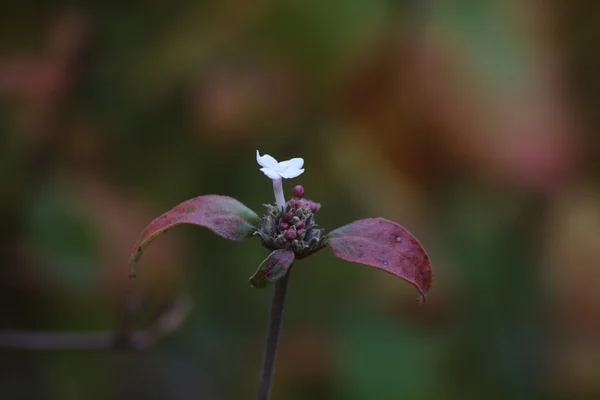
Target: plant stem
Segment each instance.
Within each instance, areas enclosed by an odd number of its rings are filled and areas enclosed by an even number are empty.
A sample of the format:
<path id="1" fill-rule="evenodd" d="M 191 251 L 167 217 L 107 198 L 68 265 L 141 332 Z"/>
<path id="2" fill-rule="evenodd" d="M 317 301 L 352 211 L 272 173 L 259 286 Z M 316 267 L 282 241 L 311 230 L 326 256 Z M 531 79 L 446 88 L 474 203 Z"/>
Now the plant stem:
<path id="1" fill-rule="evenodd" d="M 272 300 L 268 328 L 265 350 L 258 395 L 258 400 L 269 400 L 271 389 L 274 372 L 274 368 L 279 335 L 283 317 L 284 306 L 287 292 L 288 283 L 291 271 L 291 267 L 286 275 L 274 283 L 274 292 Z"/>
<path id="2" fill-rule="evenodd" d="M 33 331 L 0 330 L 0 349 L 37 350 L 98 350 L 127 348 L 136 349 L 145 349 L 152 346 L 165 337 L 177 330 L 186 319 L 191 309 L 191 303 L 187 296 L 181 296 L 172 300 L 150 325 L 144 328 L 130 332 L 108 331 L 77 332 Z"/>
<path id="3" fill-rule="evenodd" d="M 279 209 L 284 210 L 285 208 L 286 203 L 283 190 L 283 185 L 281 177 L 280 179 L 277 179 L 273 180 L 273 186 L 276 203 Z"/>

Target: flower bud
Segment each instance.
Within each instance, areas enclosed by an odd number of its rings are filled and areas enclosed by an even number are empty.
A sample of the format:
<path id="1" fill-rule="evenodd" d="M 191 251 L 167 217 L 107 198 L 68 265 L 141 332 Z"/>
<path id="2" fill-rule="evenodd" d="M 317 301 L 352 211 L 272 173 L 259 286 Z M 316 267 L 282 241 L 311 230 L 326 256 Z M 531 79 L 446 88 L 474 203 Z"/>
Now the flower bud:
<path id="1" fill-rule="evenodd" d="M 285 231 L 285 230 L 289 229 L 290 226 L 288 222 L 283 221 L 281 223 L 280 221 L 279 228 L 281 231 Z"/>
<path id="2" fill-rule="evenodd" d="M 298 229 L 296 233 L 298 237 L 303 238 L 304 234 L 305 236 L 305 231 L 302 229 Z"/>
<path id="3" fill-rule="evenodd" d="M 290 221 L 294 218 L 295 214 L 291 212 L 287 212 L 289 213 L 286 213 L 285 217 L 284 217 L 286 221 Z"/>
<path id="4" fill-rule="evenodd" d="M 304 228 L 305 224 L 304 221 L 300 220 L 295 224 L 295 225 L 298 230 Z"/>
<path id="5" fill-rule="evenodd" d="M 299 209 L 301 209 L 305 207 L 306 206 L 306 202 L 305 202 L 301 200 L 300 200 L 296 202 L 296 207 Z"/>
<path id="6" fill-rule="evenodd" d="M 286 240 L 290 241 L 296 238 L 296 233 L 293 229 L 289 229 L 285 231 L 284 236 Z"/>
<path id="7" fill-rule="evenodd" d="M 292 190 L 292 195 L 297 198 L 301 198 L 300 199 L 304 197 L 304 190 L 303 186 L 299 185 L 296 185 Z"/>
<path id="8" fill-rule="evenodd" d="M 288 202 L 288 203 L 290 207 L 291 208 L 295 208 L 296 206 L 296 200 L 292 199 L 289 201 Z"/>
<path id="9" fill-rule="evenodd" d="M 309 204 L 310 210 L 312 213 L 316 213 L 320 208 L 320 204 L 312 202 Z"/>

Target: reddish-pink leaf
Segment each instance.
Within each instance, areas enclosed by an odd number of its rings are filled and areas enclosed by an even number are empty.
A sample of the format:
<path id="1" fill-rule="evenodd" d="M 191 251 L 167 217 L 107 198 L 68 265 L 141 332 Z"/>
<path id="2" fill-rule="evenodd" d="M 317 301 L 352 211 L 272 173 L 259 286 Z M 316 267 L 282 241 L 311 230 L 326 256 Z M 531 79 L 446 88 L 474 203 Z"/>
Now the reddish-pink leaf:
<path id="1" fill-rule="evenodd" d="M 258 219 L 258 215 L 253 211 L 237 200 L 226 196 L 214 195 L 206 195 L 197 197 L 186 201 L 158 217 L 147 226 L 141 234 L 132 251 L 129 262 L 130 270 L 130 276 L 135 276 L 135 265 L 139 260 L 145 248 L 159 235 L 179 224 L 188 224 L 206 227 L 218 235 L 231 240 L 242 240 L 252 235 L 255 230 Z"/>
<path id="2" fill-rule="evenodd" d="M 404 279 L 414 285 L 424 297 L 430 288 L 432 279 L 432 271 L 428 256 L 416 238 L 400 225 L 382 218 L 372 218 L 357 221 L 339 228 L 329 233 L 326 242 L 336 257 L 352 262 L 364 264 L 378 268 Z"/>
<path id="3" fill-rule="evenodd" d="M 274 282 L 283 277 L 287 273 L 295 258 L 294 251 L 280 249 L 274 251 L 264 260 L 250 279 L 250 282 L 253 287 L 260 288 L 266 286 L 267 282 Z"/>

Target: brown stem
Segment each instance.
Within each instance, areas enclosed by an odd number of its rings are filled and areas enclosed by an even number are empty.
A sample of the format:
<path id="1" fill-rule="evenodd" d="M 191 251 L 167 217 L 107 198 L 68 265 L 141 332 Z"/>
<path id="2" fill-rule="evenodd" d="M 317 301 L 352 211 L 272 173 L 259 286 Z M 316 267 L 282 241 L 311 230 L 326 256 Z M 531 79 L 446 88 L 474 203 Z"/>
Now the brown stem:
<path id="1" fill-rule="evenodd" d="M 284 308 L 291 268 L 286 275 L 274 283 L 274 294 L 272 300 L 268 328 L 264 357 L 258 393 L 258 400 L 268 400 L 270 396 L 274 372 L 274 368 L 279 337 L 283 316 Z"/>
<path id="2" fill-rule="evenodd" d="M 35 350 L 98 349 L 122 348 L 143 349 L 150 347 L 163 338 L 177 330 L 186 319 L 191 308 L 191 304 L 187 298 L 181 297 L 172 301 L 153 323 L 146 327 L 132 332 L 125 337 L 112 331 L 74 332 L 32 331 L 0 330 L 0 348 Z"/>

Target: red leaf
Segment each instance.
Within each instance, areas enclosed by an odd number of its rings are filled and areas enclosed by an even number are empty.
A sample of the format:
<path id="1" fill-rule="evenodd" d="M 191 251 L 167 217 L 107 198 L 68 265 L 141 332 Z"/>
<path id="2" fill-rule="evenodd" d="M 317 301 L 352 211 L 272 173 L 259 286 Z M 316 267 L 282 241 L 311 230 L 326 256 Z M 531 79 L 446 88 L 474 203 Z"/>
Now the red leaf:
<path id="1" fill-rule="evenodd" d="M 159 235 L 179 224 L 188 224 L 206 227 L 218 235 L 231 240 L 241 240 L 251 236 L 255 230 L 258 219 L 258 215 L 237 200 L 226 196 L 214 195 L 206 195 L 197 197 L 186 201 L 158 217 L 147 226 L 141 234 L 131 253 L 129 262 L 130 270 L 130 276 L 135 277 L 135 265 L 139 260 L 145 248 Z"/>
<path id="2" fill-rule="evenodd" d="M 294 251 L 279 249 L 274 251 L 264 260 L 250 279 L 250 282 L 253 287 L 260 288 L 264 287 L 269 282 L 274 282 L 283 277 L 287 273 L 295 258 Z"/>
<path id="3" fill-rule="evenodd" d="M 400 225 L 382 218 L 373 218 L 356 221 L 328 233 L 326 242 L 336 257 L 352 262 L 364 264 L 378 268 L 404 279 L 414 285 L 424 297 L 430 288 L 432 279 L 432 270 L 428 256 L 416 238 Z"/>

